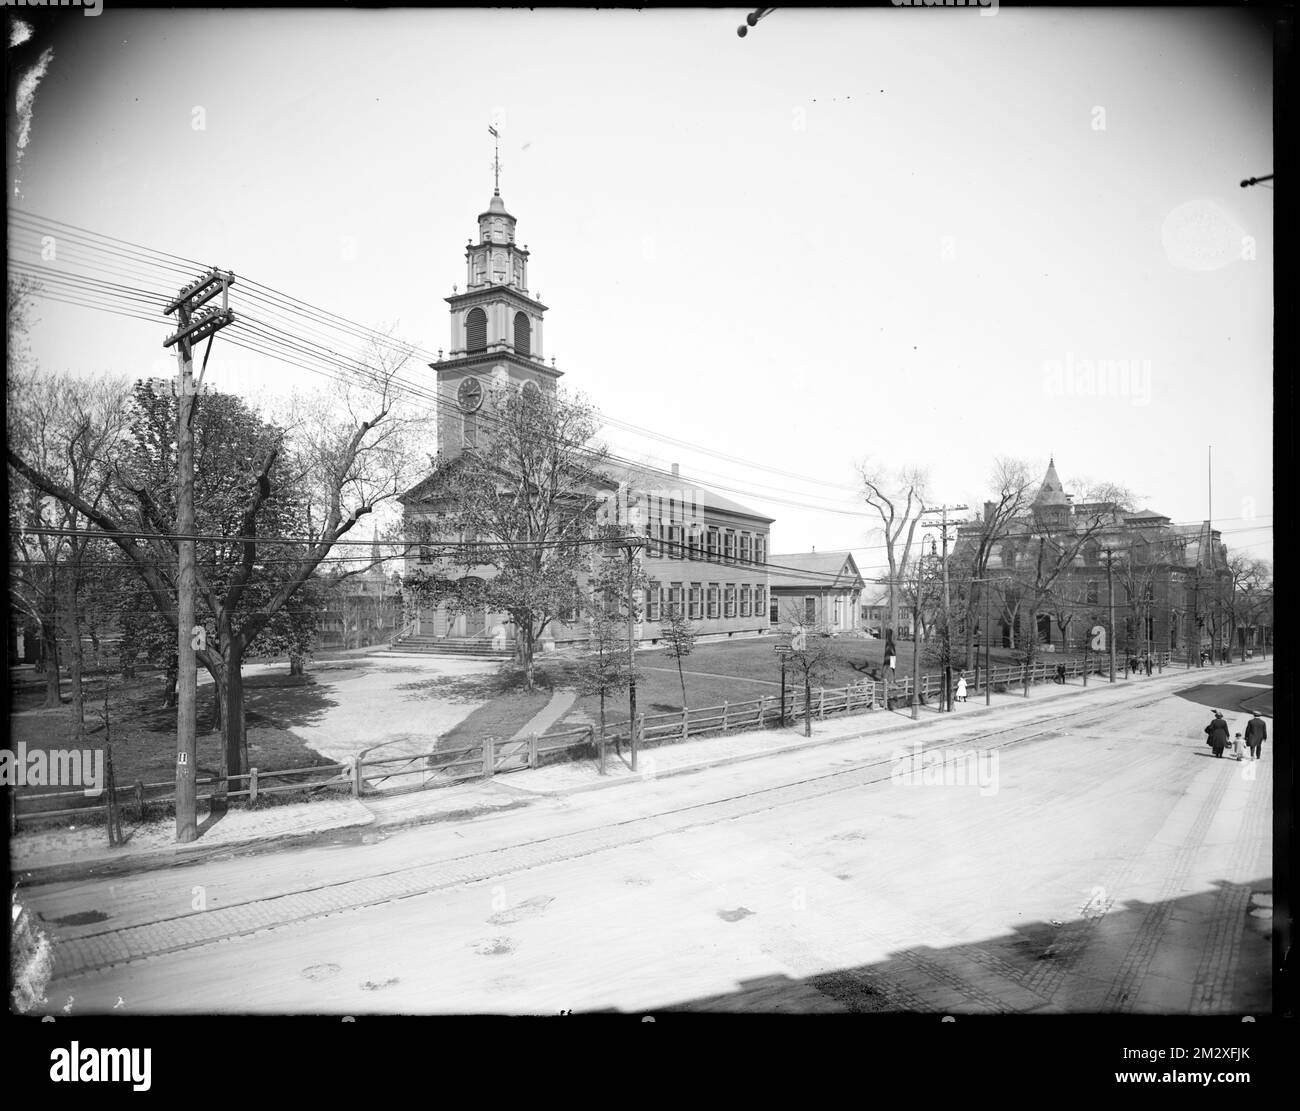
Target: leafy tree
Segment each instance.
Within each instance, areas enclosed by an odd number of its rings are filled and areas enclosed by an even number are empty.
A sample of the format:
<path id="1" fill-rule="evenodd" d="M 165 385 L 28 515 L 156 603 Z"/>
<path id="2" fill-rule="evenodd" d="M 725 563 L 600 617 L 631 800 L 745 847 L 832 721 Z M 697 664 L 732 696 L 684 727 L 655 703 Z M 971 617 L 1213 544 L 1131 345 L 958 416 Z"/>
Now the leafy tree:
<path id="1" fill-rule="evenodd" d="M 433 475 L 425 485 L 424 503 L 444 513 L 431 550 L 441 557 L 441 567 L 408 580 L 423 605 L 447 601 L 455 611 L 482 610 L 506 613 L 514 624 L 517 661 L 524 668 L 527 688 L 533 690 L 535 650 L 552 622 L 564 614 L 582 611 L 580 583 L 589 562 L 583 546 L 593 537 L 610 482 L 602 473 L 609 454 L 595 439 L 600 422 L 589 404 L 548 390 L 529 392 L 495 389 L 483 403 L 491 432 L 480 446 L 468 448 L 453 459 L 436 461 Z M 455 563 L 467 572 L 482 570 L 455 580 L 447 573 Z"/>

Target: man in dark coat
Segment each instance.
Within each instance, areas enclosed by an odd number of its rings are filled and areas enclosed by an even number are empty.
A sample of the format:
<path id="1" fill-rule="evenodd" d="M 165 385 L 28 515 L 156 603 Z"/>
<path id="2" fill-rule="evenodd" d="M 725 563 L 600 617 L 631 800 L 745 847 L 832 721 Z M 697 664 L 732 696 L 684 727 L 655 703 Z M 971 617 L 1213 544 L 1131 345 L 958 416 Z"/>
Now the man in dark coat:
<path id="1" fill-rule="evenodd" d="M 1245 742 L 1251 754 L 1251 759 L 1258 761 L 1263 741 L 1267 738 L 1266 725 L 1258 711 L 1254 711 L 1252 717 L 1245 728 Z"/>
<path id="2" fill-rule="evenodd" d="M 1214 710 L 1215 717 L 1205 729 L 1207 736 L 1207 744 L 1211 746 L 1215 757 L 1221 759 L 1224 748 L 1230 743 L 1230 731 L 1227 723 L 1220 711 Z"/>

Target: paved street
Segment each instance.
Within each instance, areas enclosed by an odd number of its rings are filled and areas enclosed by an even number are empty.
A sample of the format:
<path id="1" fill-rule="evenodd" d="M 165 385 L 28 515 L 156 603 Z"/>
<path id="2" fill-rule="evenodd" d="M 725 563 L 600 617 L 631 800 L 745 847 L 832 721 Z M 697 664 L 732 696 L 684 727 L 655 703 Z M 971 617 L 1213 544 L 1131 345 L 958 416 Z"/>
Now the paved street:
<path id="1" fill-rule="evenodd" d="M 1167 685 L 1110 690 L 1104 698 L 1037 707 L 927 726 L 915 783 L 901 779 L 918 734 L 866 737 L 671 778 L 543 799 L 524 808 L 392 833 L 358 833 L 310 848 L 204 862 L 131 876 L 43 885 L 25 892 L 57 942 L 47 1012 L 553 1013 L 558 1011 L 695 1009 L 812 1012 L 858 1011 L 1250 1013 L 1269 1008 L 1273 728 L 1258 765 L 1212 759 L 1201 732 L 1214 706 L 1241 729 L 1244 703 L 1267 692 L 1272 667 L 1257 671 L 1205 676 L 1201 685 L 1173 693 Z"/>

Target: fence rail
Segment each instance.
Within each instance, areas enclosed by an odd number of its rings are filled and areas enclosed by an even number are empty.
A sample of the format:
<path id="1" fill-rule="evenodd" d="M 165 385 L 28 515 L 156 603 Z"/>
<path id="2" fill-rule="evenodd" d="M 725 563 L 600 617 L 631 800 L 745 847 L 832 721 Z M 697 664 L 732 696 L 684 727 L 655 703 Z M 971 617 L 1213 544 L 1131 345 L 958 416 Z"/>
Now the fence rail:
<path id="1" fill-rule="evenodd" d="M 591 725 L 506 740 L 487 737 L 460 748 L 372 758 L 362 752 L 357 760 L 299 768 L 264 770 L 253 768 L 239 776 L 200 776 L 196 786 L 213 788 L 197 796 L 199 801 L 246 799 L 251 807 L 264 795 L 335 791 L 357 797 L 434 788 L 576 758 L 604 758 L 604 750 Z M 796 722 L 809 713 L 818 719 L 911 705 L 913 684 L 910 675 L 895 680 L 865 679 L 842 688 L 814 689 L 810 699 L 801 690 L 744 701 L 637 717 L 637 740 L 645 746 Z M 1039 659 L 1031 666 L 1013 663 L 967 673 L 967 694 L 1023 688 L 1039 683 L 1109 674 L 1109 655 Z M 83 790 L 25 793 L 11 787 L 13 822 L 109 813 L 108 789 L 91 796 Z M 137 783 L 113 789 L 113 803 L 142 822 L 152 809 L 174 805 L 174 782 Z M 943 676 L 928 672 L 919 683 L 920 703 L 929 705 L 941 696 Z M 606 728 L 604 742 L 617 746 L 631 740 L 630 722 L 624 720 Z M 1154 657 L 1154 667 L 1174 666 L 1170 652 Z M 394 783 L 417 777 L 409 786 Z M 51 801 L 66 803 L 50 808 Z"/>

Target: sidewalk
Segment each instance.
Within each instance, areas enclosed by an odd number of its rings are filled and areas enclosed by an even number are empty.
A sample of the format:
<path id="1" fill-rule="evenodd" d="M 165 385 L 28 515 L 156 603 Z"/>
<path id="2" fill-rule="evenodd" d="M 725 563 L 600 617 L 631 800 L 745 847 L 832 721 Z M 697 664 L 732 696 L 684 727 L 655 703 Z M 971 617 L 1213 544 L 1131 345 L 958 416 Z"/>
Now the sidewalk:
<path id="1" fill-rule="evenodd" d="M 175 845 L 173 819 L 127 829 L 127 844 L 109 849 L 104 826 L 22 832 L 10 840 L 11 869 L 20 882 L 50 882 L 82 875 L 120 873 L 166 867 L 207 855 L 275 848 L 342 831 L 371 832 L 433 822 L 463 820 L 491 812 L 527 806 L 540 799 L 617 786 L 630 781 L 647 781 L 845 741 L 918 732 L 916 740 L 969 730 L 971 719 L 986 719 L 991 728 L 1027 724 L 1046 708 L 1066 701 L 1072 710 L 1084 702 L 1099 708 L 1124 703 L 1148 689 L 1156 696 L 1258 666 L 1251 662 L 1206 669 L 1166 669 L 1165 674 L 1109 682 L 1091 677 L 1087 690 L 1077 681 L 1066 685 L 1042 684 L 1032 687 L 1028 699 L 1021 693 L 993 694 L 987 708 L 982 694 L 944 715 L 925 705 L 914 722 L 909 710 L 878 710 L 812 721 L 812 737 L 803 737 L 803 721 L 783 729 L 754 730 L 640 749 L 637 772 L 631 771 L 626 744 L 621 758 L 607 748 L 607 776 L 600 776 L 594 761 L 575 762 L 504 774 L 451 787 L 394 795 L 275 806 L 256 810 L 232 808 L 218 821 L 202 820 L 199 839 L 187 845 Z"/>

